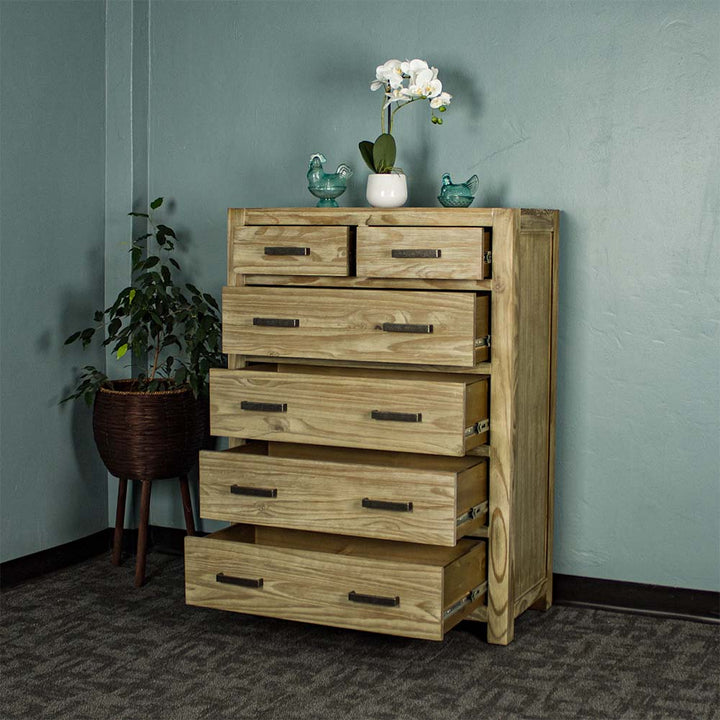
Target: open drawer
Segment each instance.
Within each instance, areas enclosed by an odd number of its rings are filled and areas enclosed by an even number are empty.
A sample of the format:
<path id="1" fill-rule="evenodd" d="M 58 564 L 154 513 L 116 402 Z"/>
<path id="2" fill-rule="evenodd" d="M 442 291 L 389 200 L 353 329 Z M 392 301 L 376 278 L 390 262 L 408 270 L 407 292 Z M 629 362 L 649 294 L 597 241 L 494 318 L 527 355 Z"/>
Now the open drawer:
<path id="1" fill-rule="evenodd" d="M 210 371 L 211 434 L 237 438 L 430 454 L 462 456 L 469 450 L 487 442 L 489 430 L 489 381 L 487 377 L 420 372 L 407 373 L 385 370 L 369 370 L 279 365 L 276 371 L 272 366 L 257 366 L 241 370 L 214 369 Z"/>
<path id="2" fill-rule="evenodd" d="M 259 357 L 341 360 L 464 367 L 470 368 L 489 358 L 489 327 L 490 295 L 468 292 L 268 287 L 224 287 L 223 292 L 223 352 Z"/>
<path id="3" fill-rule="evenodd" d="M 223 452 L 206 451 L 200 452 L 200 515 L 205 518 L 366 537 L 450 546 L 487 523 L 487 459 L 473 456 L 459 458 L 356 450 L 277 443 L 252 442 Z"/>
<path id="4" fill-rule="evenodd" d="M 398 543 L 248 525 L 235 525 L 205 538 L 188 537 L 185 544 L 186 600 L 188 604 L 212 608 L 419 638 L 441 640 L 445 632 L 477 608 L 484 601 L 486 588 L 486 546 L 483 540 L 462 539 L 454 548 Z"/>

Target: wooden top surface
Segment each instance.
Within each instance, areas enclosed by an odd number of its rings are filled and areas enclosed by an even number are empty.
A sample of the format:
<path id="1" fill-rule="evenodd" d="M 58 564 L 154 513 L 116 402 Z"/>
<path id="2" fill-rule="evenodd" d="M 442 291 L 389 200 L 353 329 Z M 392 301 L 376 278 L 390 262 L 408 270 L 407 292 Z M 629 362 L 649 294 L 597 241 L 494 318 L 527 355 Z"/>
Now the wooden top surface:
<path id="1" fill-rule="evenodd" d="M 242 213 L 244 225 L 365 225 L 369 226 L 398 225 L 459 226 L 479 226 L 492 227 L 496 218 L 515 212 L 519 213 L 521 229 L 528 230 L 552 230 L 555 218 L 559 211 L 548 209 L 466 208 L 412 208 L 408 207 L 394 208 L 332 208 L 299 207 L 295 208 L 260 208 L 230 209 L 230 213 Z"/>

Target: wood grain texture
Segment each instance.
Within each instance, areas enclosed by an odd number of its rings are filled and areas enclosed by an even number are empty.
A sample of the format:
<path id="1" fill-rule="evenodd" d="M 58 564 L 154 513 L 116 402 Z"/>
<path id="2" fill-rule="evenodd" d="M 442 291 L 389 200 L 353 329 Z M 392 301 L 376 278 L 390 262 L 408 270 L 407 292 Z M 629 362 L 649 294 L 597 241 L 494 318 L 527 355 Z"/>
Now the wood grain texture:
<path id="1" fill-rule="evenodd" d="M 385 289 L 451 290 L 486 291 L 492 290 L 492 279 L 476 280 L 445 280 L 441 279 L 401 278 L 330 277 L 314 276 L 267 275 L 250 274 L 243 276 L 244 285 L 261 285 L 280 286 Z"/>
<path id="2" fill-rule="evenodd" d="M 488 623 L 488 642 L 495 644 L 507 645 L 514 638 L 513 535 L 512 503 L 516 440 L 516 404 L 518 351 L 517 334 L 517 272 L 516 263 L 519 210 L 497 210 L 493 232 L 493 286 L 491 327 L 493 335 L 492 350 L 492 362 L 493 368 L 490 407 L 491 442 L 489 494 Z"/>
<path id="3" fill-rule="evenodd" d="M 425 227 L 357 227 L 357 275 L 361 277 L 379 278 L 446 279 L 457 280 L 467 279 L 482 280 L 490 275 L 490 265 L 483 260 L 484 253 L 489 249 L 489 231 L 484 228 L 452 227 L 443 228 Z M 436 257 L 393 257 L 393 251 L 407 252 L 428 251 L 437 255 Z"/>
<path id="4" fill-rule="evenodd" d="M 348 240 L 349 232 L 347 227 L 269 226 L 244 226 L 233 229 L 231 238 L 232 252 L 230 268 L 237 274 L 292 275 L 348 276 Z M 266 248 L 272 248 L 276 250 L 295 248 L 306 250 L 307 254 L 283 255 L 266 254 Z"/>
<path id="5" fill-rule="evenodd" d="M 484 360 L 486 353 L 475 353 L 476 316 L 484 313 L 487 326 L 487 300 L 471 293 L 274 288 L 269 287 L 223 289 L 223 352 L 257 356 L 301 358 L 444 365 L 474 367 L 476 356 Z M 258 319 L 279 319 L 296 323 L 297 327 L 257 326 Z M 419 326 L 416 332 L 388 332 L 383 327 L 387 324 Z M 432 332 L 421 332 L 424 327 Z"/>
<path id="6" fill-rule="evenodd" d="M 556 415 L 557 369 L 558 314 L 559 280 L 558 282 L 560 245 L 559 232 L 559 212 L 555 211 L 553 217 L 552 262 L 551 293 L 551 337 L 549 373 L 548 385 L 549 389 L 549 418 L 548 427 L 549 431 L 548 450 L 547 521 L 547 549 L 545 590 L 540 601 L 534 606 L 546 611 L 553 603 L 553 558 L 554 512 L 555 460 L 556 438 Z"/>
<path id="7" fill-rule="evenodd" d="M 245 219 L 245 209 L 235 208 L 237 209 L 228 209 L 227 214 L 227 284 L 231 287 L 242 284 L 239 277 L 233 269 L 233 237 L 237 229 L 241 229 L 244 225 Z"/>
<path id="8" fill-rule="evenodd" d="M 516 597 L 520 597 L 546 577 L 546 563 L 548 551 L 548 529 L 547 524 L 548 498 L 549 427 L 551 320 L 552 233 L 547 231 L 522 231 L 519 235 L 517 248 L 518 308 L 517 316 L 518 338 L 517 393 L 516 400 L 517 433 L 518 437 L 513 492 L 514 586 Z"/>
<path id="9" fill-rule="evenodd" d="M 213 435 L 337 446 L 461 456 L 465 453 L 466 386 L 481 382 L 487 388 L 487 379 L 449 376 L 442 380 L 411 379 L 393 376 L 390 370 L 373 375 L 360 371 L 331 374 L 320 368 L 307 368 L 305 372 L 269 372 L 254 370 L 211 370 L 211 431 Z M 370 416 L 373 410 L 397 413 L 421 413 L 421 422 L 376 421 Z M 242 401 L 286 404 L 286 412 L 240 411 Z"/>
<path id="10" fill-rule="evenodd" d="M 400 363 L 378 363 L 358 362 L 350 360 L 318 360 L 310 358 L 281 358 L 268 356 L 248 355 L 244 357 L 248 363 L 259 363 L 263 364 L 280 362 L 284 365 L 300 365 L 345 368 L 365 369 L 369 368 L 378 369 L 386 369 L 411 373 L 421 372 L 437 372 L 445 374 L 451 373 L 465 375 L 490 375 L 492 371 L 492 366 L 490 362 L 480 362 L 472 368 L 435 365 L 416 364 L 412 365 Z"/>
<path id="11" fill-rule="evenodd" d="M 461 471 L 442 469 L 430 458 L 422 465 L 417 462 L 399 465 L 398 454 L 380 453 L 355 453 L 350 462 L 347 457 L 324 448 L 312 448 L 310 453 L 289 450 L 284 456 L 271 456 L 250 444 L 238 451 L 200 452 L 200 502 L 204 518 L 430 544 L 453 546 L 457 538 L 457 517 L 487 498 L 486 483 L 482 482 L 485 462 L 479 459 Z M 412 503 L 411 511 L 403 512 L 363 507 L 363 498 L 396 503 Z M 261 497 L 230 492 L 233 486 L 253 490 L 273 491 L 275 497 Z M 463 527 L 467 532 L 481 525 L 482 517 Z"/>
<path id="12" fill-rule="evenodd" d="M 387 543 L 313 533 L 257 528 L 254 535 L 235 527 L 206 538 L 187 538 L 186 543 L 186 599 L 188 604 L 406 636 L 440 640 L 443 634 L 443 582 L 446 568 L 467 553 L 482 554 L 479 541 L 464 541 L 454 548 L 437 548 L 400 543 Z M 348 593 L 400 598 L 397 608 L 348 602 Z M 233 577 L 262 580 L 262 588 L 251 588 L 217 582 L 218 572 Z M 468 589 L 481 582 L 479 562 L 466 569 L 465 580 Z"/>
<path id="13" fill-rule="evenodd" d="M 346 225 L 391 225 L 448 227 L 457 226 L 477 226 L 492 227 L 496 210 L 481 208 L 451 209 L 445 208 L 396 208 L 392 209 L 368 208 L 258 208 L 246 210 L 246 225 L 319 225 L 323 226 Z"/>

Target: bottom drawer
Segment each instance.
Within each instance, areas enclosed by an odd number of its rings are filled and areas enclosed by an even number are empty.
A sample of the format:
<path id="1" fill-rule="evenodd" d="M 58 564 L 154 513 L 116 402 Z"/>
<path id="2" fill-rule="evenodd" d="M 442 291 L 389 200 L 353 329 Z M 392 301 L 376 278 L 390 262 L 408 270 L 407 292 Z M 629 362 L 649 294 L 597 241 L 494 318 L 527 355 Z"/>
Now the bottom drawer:
<path id="1" fill-rule="evenodd" d="M 477 608 L 485 599 L 486 577 L 486 546 L 483 540 L 463 539 L 453 548 L 421 545 L 246 525 L 235 525 L 205 538 L 187 537 L 185 545 L 186 603 L 193 605 L 334 626 L 428 639 L 441 640 L 445 632 Z"/>

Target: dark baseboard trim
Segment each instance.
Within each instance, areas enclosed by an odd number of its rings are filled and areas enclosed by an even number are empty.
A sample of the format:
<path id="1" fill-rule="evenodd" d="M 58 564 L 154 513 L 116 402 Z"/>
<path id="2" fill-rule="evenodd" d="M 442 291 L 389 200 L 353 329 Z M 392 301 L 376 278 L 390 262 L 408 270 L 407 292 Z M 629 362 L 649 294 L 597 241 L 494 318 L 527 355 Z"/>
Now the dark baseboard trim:
<path id="1" fill-rule="evenodd" d="M 109 548 L 112 540 L 112 532 L 109 528 L 83 538 L 12 560 L 0 563 L 0 589 L 5 589 L 13 587 L 33 578 L 55 571 L 106 552 Z"/>
<path id="2" fill-rule="evenodd" d="M 558 574 L 554 574 L 553 604 L 650 615 L 720 624 L 720 592 L 697 590 Z M 0 564 L 0 589 L 11 588 L 28 580 L 108 552 L 112 544 L 113 529 L 109 528 L 85 538 Z M 183 554 L 185 529 L 149 526 L 149 544 L 153 551 L 177 555 Z M 137 541 L 137 530 L 126 529 L 123 538 L 123 551 L 129 555 L 134 555 Z"/>
<path id="3" fill-rule="evenodd" d="M 558 605 L 575 606 L 605 610 L 715 623 L 720 623 L 720 592 L 708 591 L 620 581 L 555 574 L 553 586 L 553 602 Z"/>
<path id="4" fill-rule="evenodd" d="M 9 589 L 32 579 L 108 552 L 112 548 L 113 528 L 108 528 L 92 535 L 52 548 L 12 560 L 0 563 L 0 590 Z M 176 555 L 182 555 L 186 533 L 184 529 L 170 528 L 150 525 L 149 530 L 149 546 L 153 551 Z M 137 547 L 137 529 L 125 529 L 123 536 L 123 554 L 134 555 Z"/>

